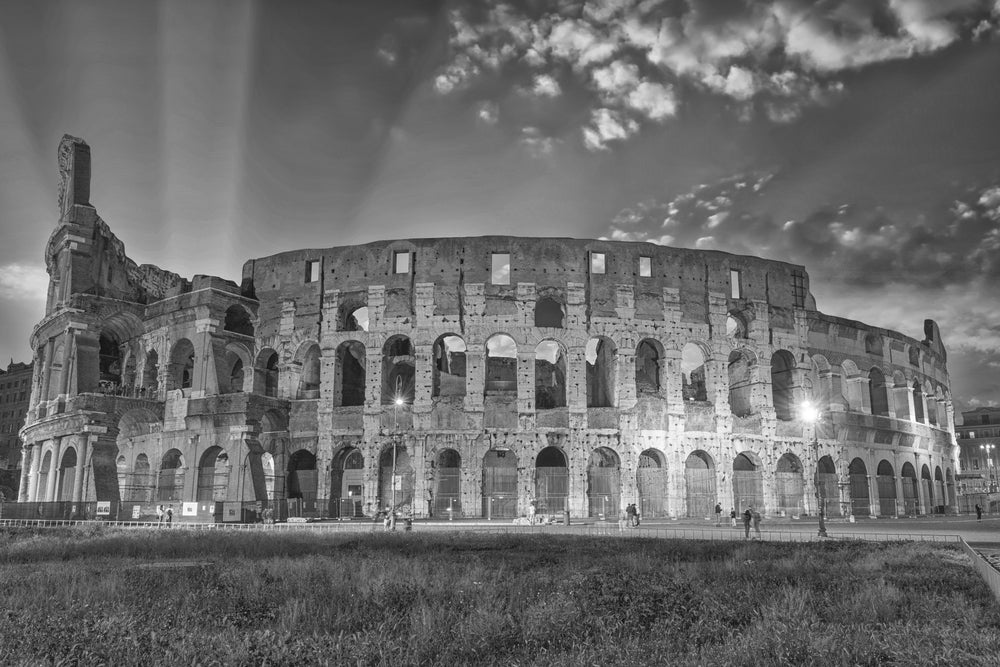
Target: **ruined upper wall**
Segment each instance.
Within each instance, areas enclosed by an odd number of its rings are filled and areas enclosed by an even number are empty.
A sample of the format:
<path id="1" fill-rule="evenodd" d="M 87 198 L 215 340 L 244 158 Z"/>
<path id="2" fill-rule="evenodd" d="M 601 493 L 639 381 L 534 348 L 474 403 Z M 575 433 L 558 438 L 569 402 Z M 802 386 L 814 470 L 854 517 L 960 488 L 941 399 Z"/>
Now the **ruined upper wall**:
<path id="1" fill-rule="evenodd" d="M 638 315 L 655 319 L 666 287 L 678 291 L 682 319 L 694 322 L 706 322 L 709 292 L 732 296 L 731 271 L 739 271 L 739 299 L 767 302 L 777 313 L 776 321 L 788 320 L 786 328 L 791 328 L 791 317 L 782 318 L 779 313 L 797 308 L 815 309 L 815 302 L 809 291 L 808 276 L 803 267 L 782 262 L 720 252 L 671 248 L 649 243 L 549 238 L 487 236 L 476 237 L 382 241 L 363 245 L 294 251 L 248 261 L 243 269 L 243 287 L 261 301 L 261 323 L 278 316 L 282 300 L 294 299 L 299 317 L 319 313 L 323 292 L 334 290 L 362 297 L 373 284 L 385 286 L 388 297 L 405 301 L 417 283 L 434 283 L 437 308 L 458 312 L 462 284 L 484 283 L 487 297 L 502 295 L 522 283 L 534 283 L 540 296 L 563 297 L 570 282 L 585 286 L 591 315 L 614 316 L 615 291 L 622 285 L 632 286 Z M 510 254 L 510 285 L 492 284 L 492 255 L 499 253 Z M 410 271 L 394 273 L 393 260 L 399 252 L 409 256 Z M 592 254 L 603 253 L 605 265 L 603 275 L 590 270 Z M 649 276 L 640 275 L 640 258 L 649 258 Z M 318 280 L 310 280 L 309 265 L 318 261 Z"/>

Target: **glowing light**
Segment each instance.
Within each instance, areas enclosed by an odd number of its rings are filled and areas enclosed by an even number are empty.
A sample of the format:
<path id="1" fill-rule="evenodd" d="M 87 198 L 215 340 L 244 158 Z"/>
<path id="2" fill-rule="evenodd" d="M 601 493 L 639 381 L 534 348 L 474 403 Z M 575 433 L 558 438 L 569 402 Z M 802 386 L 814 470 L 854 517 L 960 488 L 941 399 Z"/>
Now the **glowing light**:
<path id="1" fill-rule="evenodd" d="M 404 405 L 404 401 L 402 397 L 397 397 L 395 400 L 395 405 L 400 406 Z"/>
<path id="2" fill-rule="evenodd" d="M 800 415 L 803 420 L 809 423 L 815 423 L 819 421 L 820 415 L 819 409 L 810 402 L 803 402 L 800 406 Z"/>

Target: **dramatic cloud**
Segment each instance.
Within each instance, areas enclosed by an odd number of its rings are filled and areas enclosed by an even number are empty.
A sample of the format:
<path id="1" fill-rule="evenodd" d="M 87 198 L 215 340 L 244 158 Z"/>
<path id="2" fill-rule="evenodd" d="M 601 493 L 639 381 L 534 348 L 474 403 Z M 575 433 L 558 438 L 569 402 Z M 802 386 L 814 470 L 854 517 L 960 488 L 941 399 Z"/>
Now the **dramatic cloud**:
<path id="1" fill-rule="evenodd" d="M 445 95 L 484 77 L 525 89 L 540 97 L 556 97 L 570 84 L 592 95 L 592 115 L 582 132 L 583 144 L 592 150 L 606 150 L 610 141 L 627 139 L 641 130 L 644 123 L 664 123 L 679 113 L 686 96 L 699 93 L 720 96 L 733 102 L 733 110 L 742 121 L 758 113 L 776 123 L 792 123 L 810 106 L 826 104 L 845 91 L 839 76 L 847 71 L 936 52 L 962 39 L 981 39 L 995 32 L 1000 24 L 1000 7 L 986 0 L 867 0 L 735 2 L 696 0 L 680 3 L 651 0 L 555 1 L 518 5 L 503 3 L 488 9 L 475 2 L 452 11 L 451 57 L 435 79 L 435 89 Z"/>

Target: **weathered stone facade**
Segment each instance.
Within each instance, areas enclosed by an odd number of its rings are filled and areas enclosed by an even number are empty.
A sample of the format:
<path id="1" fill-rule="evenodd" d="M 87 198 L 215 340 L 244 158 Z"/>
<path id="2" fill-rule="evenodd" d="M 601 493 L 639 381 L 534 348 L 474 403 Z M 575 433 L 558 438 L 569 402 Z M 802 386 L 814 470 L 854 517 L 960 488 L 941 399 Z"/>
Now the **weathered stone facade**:
<path id="1" fill-rule="evenodd" d="M 212 517 L 216 501 L 259 501 L 299 515 L 332 516 L 370 514 L 392 502 L 415 515 L 514 516 L 531 512 L 613 515 L 634 501 L 646 516 L 704 517 L 714 509 L 753 505 L 769 513 L 814 513 L 821 497 L 831 515 L 923 513 L 953 508 L 957 459 L 945 353 L 936 324 L 926 320 L 924 341 L 817 312 L 804 267 L 754 257 L 613 241 L 493 236 L 385 241 L 358 246 L 288 252 L 246 262 L 240 285 L 205 275 L 189 281 L 151 266 L 136 266 L 89 202 L 90 148 L 68 136 L 60 146 L 62 216 L 45 253 L 51 281 L 46 317 L 32 332 L 35 365 L 20 497 L 22 501 L 94 499 L 138 503 L 185 502 L 186 519 Z M 804 422 L 800 405 L 810 399 L 821 412 L 818 424 Z"/>

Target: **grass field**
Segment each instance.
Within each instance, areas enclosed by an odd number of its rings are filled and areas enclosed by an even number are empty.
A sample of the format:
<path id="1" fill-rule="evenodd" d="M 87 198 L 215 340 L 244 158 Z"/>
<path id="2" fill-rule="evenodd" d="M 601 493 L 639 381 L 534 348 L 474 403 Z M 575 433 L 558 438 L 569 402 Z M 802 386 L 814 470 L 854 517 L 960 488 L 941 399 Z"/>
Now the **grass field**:
<path id="1" fill-rule="evenodd" d="M 279 664 L 710 665 L 997 665 L 1000 654 L 1000 608 L 959 550 L 947 545 L 843 542 L 798 544 L 679 541 L 539 535 L 533 536 L 382 534 L 347 536 L 302 532 L 256 534 L 223 532 L 11 529 L 0 534 L 0 664 L 161 664 L 166 665 Z"/>

